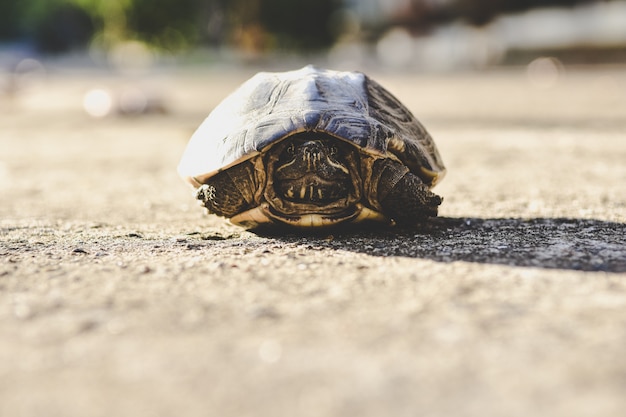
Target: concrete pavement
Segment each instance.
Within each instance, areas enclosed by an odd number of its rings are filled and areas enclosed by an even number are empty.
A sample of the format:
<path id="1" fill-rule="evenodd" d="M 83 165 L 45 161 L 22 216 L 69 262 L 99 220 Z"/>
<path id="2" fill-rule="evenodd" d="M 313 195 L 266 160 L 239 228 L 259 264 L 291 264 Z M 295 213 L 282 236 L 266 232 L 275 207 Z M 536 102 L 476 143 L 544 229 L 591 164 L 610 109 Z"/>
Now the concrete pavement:
<path id="1" fill-rule="evenodd" d="M 444 197 L 440 218 L 417 230 L 366 230 L 314 236 L 258 236 L 203 214 L 174 170 L 187 138 L 212 107 L 251 72 L 173 71 L 136 79 L 58 71 L 14 98 L 0 98 L 0 415 L 7 416 L 369 416 L 623 416 L 626 409 L 626 149 L 626 73 L 623 68 L 567 69 L 552 86 L 532 84 L 520 68 L 483 73 L 415 76 L 371 74 L 404 100 L 437 141 L 450 173 L 435 190 Z M 118 94 L 130 85 L 159 95 L 168 113 L 90 118 L 82 109 L 84 94 L 97 86 Z"/>

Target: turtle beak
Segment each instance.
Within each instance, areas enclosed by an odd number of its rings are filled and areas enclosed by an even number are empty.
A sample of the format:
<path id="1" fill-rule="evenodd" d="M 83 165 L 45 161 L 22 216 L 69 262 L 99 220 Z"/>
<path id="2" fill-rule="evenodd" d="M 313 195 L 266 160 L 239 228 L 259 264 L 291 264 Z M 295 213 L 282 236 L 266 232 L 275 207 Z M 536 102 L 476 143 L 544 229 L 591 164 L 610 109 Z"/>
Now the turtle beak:
<path id="1" fill-rule="evenodd" d="M 316 141 L 309 141 L 301 145 L 302 154 L 302 159 L 306 166 L 308 172 L 312 172 L 317 171 L 320 162 L 325 153 L 323 147 Z"/>

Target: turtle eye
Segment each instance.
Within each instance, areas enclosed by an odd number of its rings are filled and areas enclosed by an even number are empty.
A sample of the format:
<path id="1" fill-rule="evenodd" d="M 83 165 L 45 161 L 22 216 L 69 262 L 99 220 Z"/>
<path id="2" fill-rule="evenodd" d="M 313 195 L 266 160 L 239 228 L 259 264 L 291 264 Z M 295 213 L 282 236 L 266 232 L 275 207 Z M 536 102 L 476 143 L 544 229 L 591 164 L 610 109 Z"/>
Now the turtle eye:
<path id="1" fill-rule="evenodd" d="M 329 151 L 330 155 L 333 156 L 338 154 L 338 149 L 337 147 L 333 145 L 334 146 L 330 146 Z"/>
<path id="2" fill-rule="evenodd" d="M 289 145 L 287 149 L 287 153 L 291 155 L 294 155 L 295 151 L 295 147 L 294 147 L 293 143 Z"/>

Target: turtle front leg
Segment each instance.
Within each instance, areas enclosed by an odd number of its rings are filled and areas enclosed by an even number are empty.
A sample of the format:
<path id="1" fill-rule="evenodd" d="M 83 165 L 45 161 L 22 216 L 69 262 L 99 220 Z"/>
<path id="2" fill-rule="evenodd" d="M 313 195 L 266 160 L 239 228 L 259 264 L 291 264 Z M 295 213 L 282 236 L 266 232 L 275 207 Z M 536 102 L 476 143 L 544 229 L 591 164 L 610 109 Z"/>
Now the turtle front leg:
<path id="1" fill-rule="evenodd" d="M 430 191 L 429 187 L 417 176 L 411 173 L 405 165 L 389 160 L 381 160 L 376 167 L 379 173 L 377 193 L 379 202 L 383 209 L 384 213 L 394 220 L 400 226 L 411 226 L 423 221 L 430 217 L 437 217 L 438 207 L 444 199 Z"/>
<path id="2" fill-rule="evenodd" d="M 225 217 L 230 218 L 252 207 L 255 185 L 253 169 L 249 164 L 244 163 L 238 166 L 232 167 L 225 171 L 220 172 L 209 179 L 196 190 L 196 197 L 210 213 Z"/>

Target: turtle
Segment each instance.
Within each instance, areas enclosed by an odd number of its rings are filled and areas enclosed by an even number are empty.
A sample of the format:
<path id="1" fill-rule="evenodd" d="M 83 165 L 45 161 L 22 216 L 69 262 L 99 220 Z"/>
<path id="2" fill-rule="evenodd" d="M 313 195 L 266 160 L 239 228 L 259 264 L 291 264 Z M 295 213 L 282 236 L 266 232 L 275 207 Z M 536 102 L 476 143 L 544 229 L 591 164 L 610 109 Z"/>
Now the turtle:
<path id="1" fill-rule="evenodd" d="M 434 141 L 420 122 L 393 94 L 362 72 L 340 71 L 309 66 L 296 70 L 281 72 L 258 72 L 215 107 L 197 129 L 189 141 L 178 166 L 179 175 L 194 187 L 196 199 L 211 213 L 227 218 L 234 224 L 251 229 L 266 225 L 285 225 L 299 228 L 312 229 L 365 221 L 409 226 L 416 225 L 436 216 L 443 198 L 430 191 L 445 175 L 446 170 Z"/>

